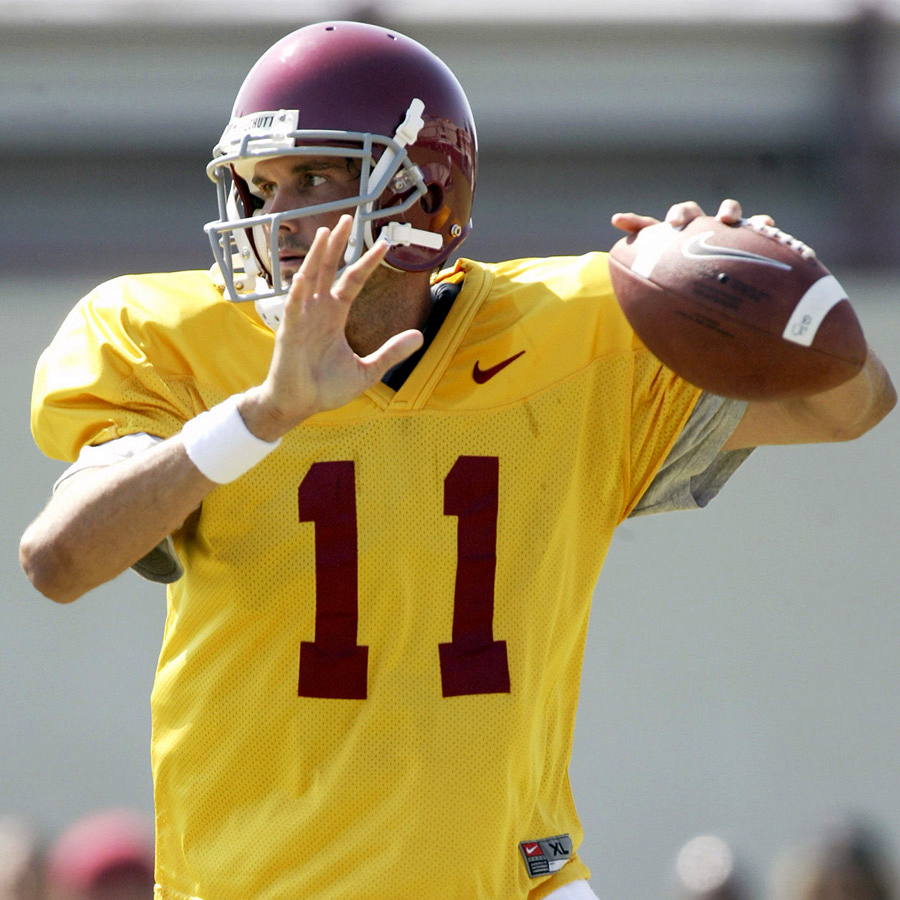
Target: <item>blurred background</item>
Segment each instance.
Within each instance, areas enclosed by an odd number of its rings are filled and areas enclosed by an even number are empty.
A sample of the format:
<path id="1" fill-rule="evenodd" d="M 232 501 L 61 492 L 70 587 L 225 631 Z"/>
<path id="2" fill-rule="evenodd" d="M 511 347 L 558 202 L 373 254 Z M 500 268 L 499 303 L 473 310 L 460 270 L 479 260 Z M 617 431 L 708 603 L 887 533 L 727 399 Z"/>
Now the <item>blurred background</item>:
<path id="1" fill-rule="evenodd" d="M 40 457 L 27 431 L 30 382 L 35 360 L 72 304 L 101 279 L 128 272 L 206 267 L 212 262 L 202 225 L 215 216 L 215 194 L 203 171 L 245 72 L 264 49 L 289 30 L 323 18 L 361 19 L 393 27 L 425 43 L 452 67 L 469 95 L 479 128 L 480 164 L 474 231 L 464 255 L 487 260 L 607 249 L 617 237 L 609 216 L 625 209 L 661 216 L 672 202 L 693 197 L 712 212 L 724 196 L 737 196 L 748 213 L 765 212 L 814 248 L 848 290 L 871 341 L 900 380 L 900 1 L 860 5 L 842 0 L 633 0 L 626 2 L 460 0 L 444 5 L 413 0 L 359 4 L 257 1 L 0 0 L 0 194 L 4 199 L 0 269 L 3 513 L 0 523 L 0 816 L 15 817 L 40 853 L 48 853 L 72 823 L 97 810 L 118 806 L 151 815 L 149 695 L 165 614 L 164 593 L 129 573 L 67 608 L 36 595 L 17 566 L 17 538 L 44 502 L 63 465 Z M 892 878 L 900 850 L 900 707 L 898 545 L 900 413 L 854 444 L 759 450 L 707 512 L 638 520 L 619 529 L 596 593 L 571 775 L 586 831 L 583 852 L 601 900 L 699 897 L 859 900 L 888 893 L 815 894 L 802 877 L 828 844 L 842 860 L 879 856 Z M 0 827 L 0 900 L 3 889 L 4 831 Z"/>

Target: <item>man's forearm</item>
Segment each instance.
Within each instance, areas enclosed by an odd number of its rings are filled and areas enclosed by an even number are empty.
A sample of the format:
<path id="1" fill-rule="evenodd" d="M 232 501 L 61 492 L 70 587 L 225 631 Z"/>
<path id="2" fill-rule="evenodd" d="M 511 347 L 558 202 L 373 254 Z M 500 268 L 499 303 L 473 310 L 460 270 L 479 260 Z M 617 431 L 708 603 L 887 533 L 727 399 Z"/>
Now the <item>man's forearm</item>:
<path id="1" fill-rule="evenodd" d="M 57 602 L 68 603 L 115 577 L 139 560 L 169 534 L 178 528 L 216 484 L 201 473 L 187 456 L 180 437 L 176 436 L 137 456 L 105 467 L 86 470 L 66 480 L 42 512 L 26 531 L 20 543 L 20 560 L 28 577 L 39 591 Z"/>
<path id="2" fill-rule="evenodd" d="M 819 394 L 782 401 L 753 402 L 749 404 L 742 420 L 723 449 L 729 450 L 765 445 L 844 441 L 858 438 L 872 428 L 892 410 L 897 400 L 897 395 L 887 370 L 871 349 L 865 364 L 858 374 L 840 386 Z"/>

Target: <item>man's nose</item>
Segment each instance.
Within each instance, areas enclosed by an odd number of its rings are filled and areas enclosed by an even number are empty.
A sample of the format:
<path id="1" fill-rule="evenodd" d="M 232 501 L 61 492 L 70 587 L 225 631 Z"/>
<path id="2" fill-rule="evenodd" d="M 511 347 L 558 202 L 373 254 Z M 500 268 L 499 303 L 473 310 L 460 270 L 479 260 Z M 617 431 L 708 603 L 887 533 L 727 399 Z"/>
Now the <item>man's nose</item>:
<path id="1" fill-rule="evenodd" d="M 284 187 L 277 190 L 270 203 L 265 211 L 269 213 L 279 213 L 302 209 L 303 205 L 300 198 L 297 193 L 289 187 Z M 282 220 L 279 227 L 289 227 L 296 224 L 296 220 Z"/>

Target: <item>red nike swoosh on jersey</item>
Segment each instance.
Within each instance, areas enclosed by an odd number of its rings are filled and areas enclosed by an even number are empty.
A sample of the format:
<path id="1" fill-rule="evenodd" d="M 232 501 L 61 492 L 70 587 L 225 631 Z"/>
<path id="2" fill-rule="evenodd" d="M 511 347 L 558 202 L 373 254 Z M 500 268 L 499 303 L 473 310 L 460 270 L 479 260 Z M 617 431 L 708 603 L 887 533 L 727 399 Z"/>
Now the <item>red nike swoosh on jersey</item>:
<path id="1" fill-rule="evenodd" d="M 481 369 L 479 360 L 474 364 L 472 374 L 474 381 L 479 384 L 483 384 L 492 378 L 502 370 L 524 354 L 525 350 L 523 350 L 487 369 Z"/>
<path id="2" fill-rule="evenodd" d="M 540 844 L 523 844 L 523 849 L 526 855 L 535 855 L 540 849 Z"/>

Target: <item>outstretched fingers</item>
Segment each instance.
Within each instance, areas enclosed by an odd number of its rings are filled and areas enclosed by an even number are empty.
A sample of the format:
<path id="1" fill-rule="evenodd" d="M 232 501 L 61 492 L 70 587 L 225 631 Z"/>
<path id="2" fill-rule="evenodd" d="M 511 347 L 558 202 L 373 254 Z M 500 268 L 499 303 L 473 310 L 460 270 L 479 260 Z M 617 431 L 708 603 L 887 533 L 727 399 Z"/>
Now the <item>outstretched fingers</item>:
<path id="1" fill-rule="evenodd" d="M 364 357 L 357 356 L 347 342 L 345 330 L 350 307 L 381 263 L 390 246 L 386 241 L 379 240 L 352 264 L 344 266 L 344 254 L 352 229 L 352 218 L 348 215 L 340 218 L 333 228 L 320 228 L 316 233 L 302 264 L 293 278 L 285 308 L 285 314 L 276 344 L 276 358 L 284 356 L 283 350 L 291 349 L 287 355 L 295 367 L 302 362 L 307 374 L 297 376 L 301 383 L 314 384 L 323 408 L 331 408 L 345 402 L 379 379 L 391 368 L 416 351 L 423 342 L 423 334 L 413 329 L 394 335 L 375 351 Z"/>
<path id="2" fill-rule="evenodd" d="M 300 299 L 330 295 L 333 283 L 338 271 L 343 252 L 352 226 L 351 216 L 342 216 L 334 228 L 321 227 L 317 231 L 302 264 L 292 279 L 289 295 L 292 299 Z"/>
<path id="3" fill-rule="evenodd" d="M 390 246 L 386 240 L 380 239 L 357 260 L 346 267 L 335 285 L 335 294 L 343 300 L 349 303 L 357 296 L 364 285 L 382 262 Z"/>

